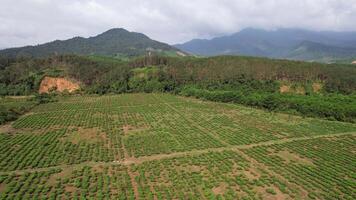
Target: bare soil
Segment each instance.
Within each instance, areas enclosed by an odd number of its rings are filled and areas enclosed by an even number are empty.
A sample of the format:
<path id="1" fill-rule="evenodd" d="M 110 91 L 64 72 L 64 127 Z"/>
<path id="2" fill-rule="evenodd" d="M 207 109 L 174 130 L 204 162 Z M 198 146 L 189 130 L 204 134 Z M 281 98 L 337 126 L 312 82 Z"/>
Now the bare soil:
<path id="1" fill-rule="evenodd" d="M 69 185 L 66 185 L 65 187 L 65 191 L 71 193 L 75 192 L 79 189 L 77 187 Z"/>
<path id="2" fill-rule="evenodd" d="M 7 124 L 1 125 L 0 128 L 0 133 L 16 133 L 17 131 L 16 129 L 12 127 L 11 123 L 9 123 Z"/>
<path id="3" fill-rule="evenodd" d="M 261 195 L 262 199 L 267 200 L 278 200 L 293 199 L 288 195 L 283 193 L 275 186 L 273 186 L 269 188 L 271 188 L 277 193 L 275 194 L 271 194 L 267 192 L 266 191 L 267 188 L 263 187 L 258 187 L 257 192 Z"/>
<path id="4" fill-rule="evenodd" d="M 304 95 L 306 92 L 304 87 L 298 86 L 300 87 L 296 87 L 295 89 L 295 93 L 298 94 Z"/>
<path id="5" fill-rule="evenodd" d="M 291 153 L 291 152 L 284 150 L 286 151 L 280 151 L 277 153 L 275 154 L 282 158 L 288 163 L 290 163 L 292 161 L 302 164 L 309 165 L 313 165 L 313 162 L 309 159 L 300 157 L 299 155 L 295 153 Z"/>
<path id="6" fill-rule="evenodd" d="M 227 187 L 226 183 L 219 183 L 221 184 L 217 187 L 214 187 L 212 190 L 215 195 L 220 195 L 218 194 L 223 195 L 226 191 Z"/>
<path id="7" fill-rule="evenodd" d="M 313 92 L 317 93 L 321 91 L 322 87 L 322 84 L 320 83 L 314 83 L 312 84 Z"/>
<path id="8" fill-rule="evenodd" d="M 3 183 L 1 184 L 0 185 L 0 193 L 4 191 L 5 191 L 6 187 L 7 186 Z"/>
<path id="9" fill-rule="evenodd" d="M 279 88 L 280 93 L 286 93 L 290 92 L 291 88 L 289 87 L 291 86 L 284 85 L 280 86 L 280 90 Z"/>
<path id="10" fill-rule="evenodd" d="M 52 90 L 59 92 L 67 91 L 71 93 L 79 89 L 80 89 L 80 87 L 79 83 L 63 78 L 45 77 L 44 77 L 41 82 L 39 90 L 39 93 L 47 93 Z"/>
<path id="11" fill-rule="evenodd" d="M 53 185 L 55 185 L 57 178 L 65 178 L 70 176 L 72 172 L 72 168 L 67 168 L 63 169 L 60 173 L 58 173 L 51 175 L 48 181 L 48 184 Z"/>
<path id="12" fill-rule="evenodd" d="M 103 141 L 107 140 L 106 139 L 106 134 L 101 131 L 97 128 L 83 128 L 79 127 L 78 130 L 68 134 L 65 138 L 63 138 L 64 140 L 72 142 L 73 144 L 77 144 L 82 141 L 84 142 L 91 143 L 95 143 Z"/>
<path id="13" fill-rule="evenodd" d="M 248 179 L 253 180 L 257 179 L 261 176 L 259 172 L 255 169 L 254 168 L 250 168 L 248 171 L 244 171 L 244 174 Z"/>
<path id="14" fill-rule="evenodd" d="M 304 95 L 306 93 L 305 88 L 300 86 L 293 88 L 291 86 L 287 85 L 281 85 L 279 89 L 280 93 L 291 93 L 300 94 Z"/>

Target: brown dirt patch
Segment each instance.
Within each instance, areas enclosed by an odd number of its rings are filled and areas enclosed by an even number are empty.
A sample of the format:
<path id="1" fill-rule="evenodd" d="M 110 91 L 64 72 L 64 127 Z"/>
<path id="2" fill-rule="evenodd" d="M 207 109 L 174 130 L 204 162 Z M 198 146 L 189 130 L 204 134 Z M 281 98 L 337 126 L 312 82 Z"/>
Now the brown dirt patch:
<path id="1" fill-rule="evenodd" d="M 73 193 L 77 191 L 79 189 L 77 187 L 69 185 L 66 185 L 65 188 L 65 192 Z"/>
<path id="2" fill-rule="evenodd" d="M 321 91 L 320 90 L 322 89 L 322 84 L 318 83 L 314 83 L 312 84 L 313 92 L 317 93 Z"/>
<path id="3" fill-rule="evenodd" d="M 48 182 L 49 185 L 55 185 L 58 178 L 66 178 L 70 176 L 72 172 L 72 169 L 70 168 L 66 168 L 64 169 L 59 173 L 54 174 L 49 177 Z"/>
<path id="4" fill-rule="evenodd" d="M 71 93 L 79 89 L 80 89 L 80 85 L 76 82 L 63 78 L 45 77 L 44 77 L 41 82 L 39 90 L 39 93 L 47 93 L 51 91 L 52 90 L 59 92 L 67 91 Z"/>
<path id="5" fill-rule="evenodd" d="M 13 128 L 11 124 L 4 124 L 6 125 L 1 125 L 0 128 L 0 133 L 15 133 L 18 131 L 14 128 Z"/>
<path id="6" fill-rule="evenodd" d="M 304 87 L 300 86 L 291 87 L 290 85 L 281 85 L 279 89 L 280 93 L 291 93 L 300 94 L 304 95 L 306 92 Z"/>
<path id="7" fill-rule="evenodd" d="M 286 161 L 286 163 L 295 162 L 306 165 L 314 165 L 312 161 L 311 160 L 307 158 L 303 158 L 298 155 L 299 154 L 288 152 L 290 151 L 283 150 L 285 151 L 280 151 L 274 154 L 277 155 Z"/>
<path id="8" fill-rule="evenodd" d="M 74 144 L 78 144 L 80 142 L 92 143 L 103 142 L 107 139 L 105 133 L 101 131 L 97 128 L 81 128 L 81 127 L 76 130 L 75 129 L 72 133 L 68 133 L 64 139 L 63 137 L 63 140 L 71 142 Z"/>
<path id="9" fill-rule="evenodd" d="M 1 183 L 0 186 L 0 193 L 5 191 L 6 187 L 7 186 L 3 183 Z"/>
<path id="10" fill-rule="evenodd" d="M 261 176 L 259 172 L 255 169 L 254 168 L 250 168 L 250 169 L 243 172 L 246 177 L 251 180 L 253 180 L 257 179 Z"/>
<path id="11" fill-rule="evenodd" d="M 291 88 L 289 87 L 291 86 L 284 85 L 280 86 L 280 90 L 279 88 L 280 93 L 286 93 L 290 92 Z"/>
<path id="12" fill-rule="evenodd" d="M 268 200 L 279 200 L 292 199 L 289 195 L 282 193 L 277 187 L 273 186 L 272 187 L 258 187 L 257 189 L 257 193 L 263 198 L 261 199 Z M 274 190 L 276 194 L 274 194 L 268 193 L 266 190 L 269 188 L 270 188 Z"/>
<path id="13" fill-rule="evenodd" d="M 301 86 L 295 88 L 295 93 L 298 94 L 304 95 L 306 92 L 305 93 L 305 88 Z"/>
<path id="14" fill-rule="evenodd" d="M 214 187 L 212 190 L 212 192 L 216 195 L 222 195 L 226 192 L 227 188 L 227 184 L 225 183 L 219 183 L 221 184 L 217 187 Z"/>

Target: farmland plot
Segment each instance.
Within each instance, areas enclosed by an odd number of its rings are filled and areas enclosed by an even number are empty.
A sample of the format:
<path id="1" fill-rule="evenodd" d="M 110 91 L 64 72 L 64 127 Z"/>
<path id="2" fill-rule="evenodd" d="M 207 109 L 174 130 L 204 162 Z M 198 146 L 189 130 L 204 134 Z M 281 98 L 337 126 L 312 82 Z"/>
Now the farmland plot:
<path id="1" fill-rule="evenodd" d="M 356 154 L 355 150 L 356 138 L 355 134 L 350 136 L 330 137 L 319 139 L 314 139 L 303 141 L 297 141 L 283 144 L 273 145 L 266 147 L 257 147 L 246 150 L 246 153 L 251 157 L 262 163 L 274 171 L 279 173 L 286 179 L 299 185 L 308 191 L 308 197 L 312 199 L 318 198 L 327 199 L 356 199 L 356 193 L 355 188 L 356 178 L 355 174 L 356 166 Z"/>
<path id="2" fill-rule="evenodd" d="M 171 199 L 336 199 L 355 199 L 355 139 L 356 125 L 352 124 L 267 112 L 238 105 L 208 102 L 165 94 L 126 94 L 122 95 L 61 97 L 58 102 L 39 105 L 11 124 L 11 132 L 0 128 L 0 199 Z"/>

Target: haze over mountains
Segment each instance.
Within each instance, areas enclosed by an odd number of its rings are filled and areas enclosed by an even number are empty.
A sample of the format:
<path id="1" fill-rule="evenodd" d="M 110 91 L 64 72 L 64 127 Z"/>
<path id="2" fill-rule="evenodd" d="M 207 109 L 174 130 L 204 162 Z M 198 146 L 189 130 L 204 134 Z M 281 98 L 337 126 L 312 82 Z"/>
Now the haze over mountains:
<path id="1" fill-rule="evenodd" d="M 193 54 L 206 56 L 221 55 L 242 55 L 289 59 L 300 60 L 330 62 L 335 60 L 344 59 L 350 59 L 356 57 L 356 32 L 318 32 L 299 29 L 279 29 L 271 31 L 251 28 L 248 28 L 231 35 L 221 37 L 217 37 L 209 40 L 205 39 L 194 39 L 186 43 L 174 45 L 178 48 L 182 50 Z"/>
<path id="2" fill-rule="evenodd" d="M 356 59 L 356 32 L 318 32 L 299 29 L 280 29 L 269 31 L 260 29 L 248 28 L 231 35 L 209 39 L 194 39 L 185 43 L 172 46 L 152 39 L 142 33 L 130 32 L 122 28 L 115 28 L 93 37 L 86 38 L 80 37 L 76 37 L 66 40 L 59 40 L 35 46 L 30 46 L 0 50 L 0 55 L 11 57 L 23 56 L 42 57 L 54 54 L 102 55 L 113 57 L 132 57 L 144 55 L 149 52 L 161 55 L 180 56 L 188 55 L 186 52 L 196 55 L 206 56 L 227 55 L 239 55 L 299 60 L 325 62 L 334 62 L 346 60 L 349 63 Z"/>
<path id="3" fill-rule="evenodd" d="M 40 45 L 6 49 L 0 51 L 0 55 L 12 57 L 23 56 L 44 57 L 53 54 L 68 54 L 91 55 L 120 56 L 135 56 L 144 55 L 147 51 L 154 52 L 161 54 L 185 54 L 176 48 L 164 43 L 159 42 L 151 39 L 142 33 L 130 32 L 122 28 L 115 28 L 93 37 L 86 38 L 80 37 L 76 37 L 66 40 L 58 40 Z"/>

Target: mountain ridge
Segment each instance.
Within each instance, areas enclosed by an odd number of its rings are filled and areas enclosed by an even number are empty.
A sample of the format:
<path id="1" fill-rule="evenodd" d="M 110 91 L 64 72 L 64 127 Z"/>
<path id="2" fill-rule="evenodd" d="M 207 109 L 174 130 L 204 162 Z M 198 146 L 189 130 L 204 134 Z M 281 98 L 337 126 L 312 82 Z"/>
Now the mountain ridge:
<path id="1" fill-rule="evenodd" d="M 120 28 L 114 28 L 106 31 L 95 36 L 88 37 L 86 38 L 78 36 L 64 40 L 56 40 L 39 45 L 11 48 L 0 50 L 0 55 L 11 57 L 21 56 L 44 57 L 53 54 L 68 54 L 91 55 L 95 55 L 116 56 L 120 55 L 129 56 L 138 56 L 146 54 L 148 51 L 161 53 L 162 52 L 168 52 L 178 54 L 185 53 L 176 48 L 164 43 L 151 39 L 147 36 L 141 33 L 127 31 L 126 29 Z"/>
<path id="2" fill-rule="evenodd" d="M 209 39 L 194 39 L 184 43 L 173 45 L 176 47 L 184 51 L 194 54 L 205 56 L 228 55 L 237 55 L 252 56 L 276 58 L 304 60 L 309 61 L 318 61 L 329 62 L 335 59 L 344 59 L 356 56 L 354 43 L 356 45 L 356 32 L 345 32 L 317 31 L 312 31 L 300 29 L 285 29 L 267 30 L 252 28 L 247 28 L 233 34 Z M 294 55 L 296 48 L 303 44 L 305 41 L 309 41 L 314 44 L 314 49 L 325 57 L 311 57 L 306 54 L 315 53 L 310 51 L 303 53 L 306 55 L 301 55 L 296 58 Z M 324 47 L 328 45 L 328 49 Z M 335 52 L 331 51 L 335 48 Z M 325 53 L 321 51 L 325 49 Z"/>

